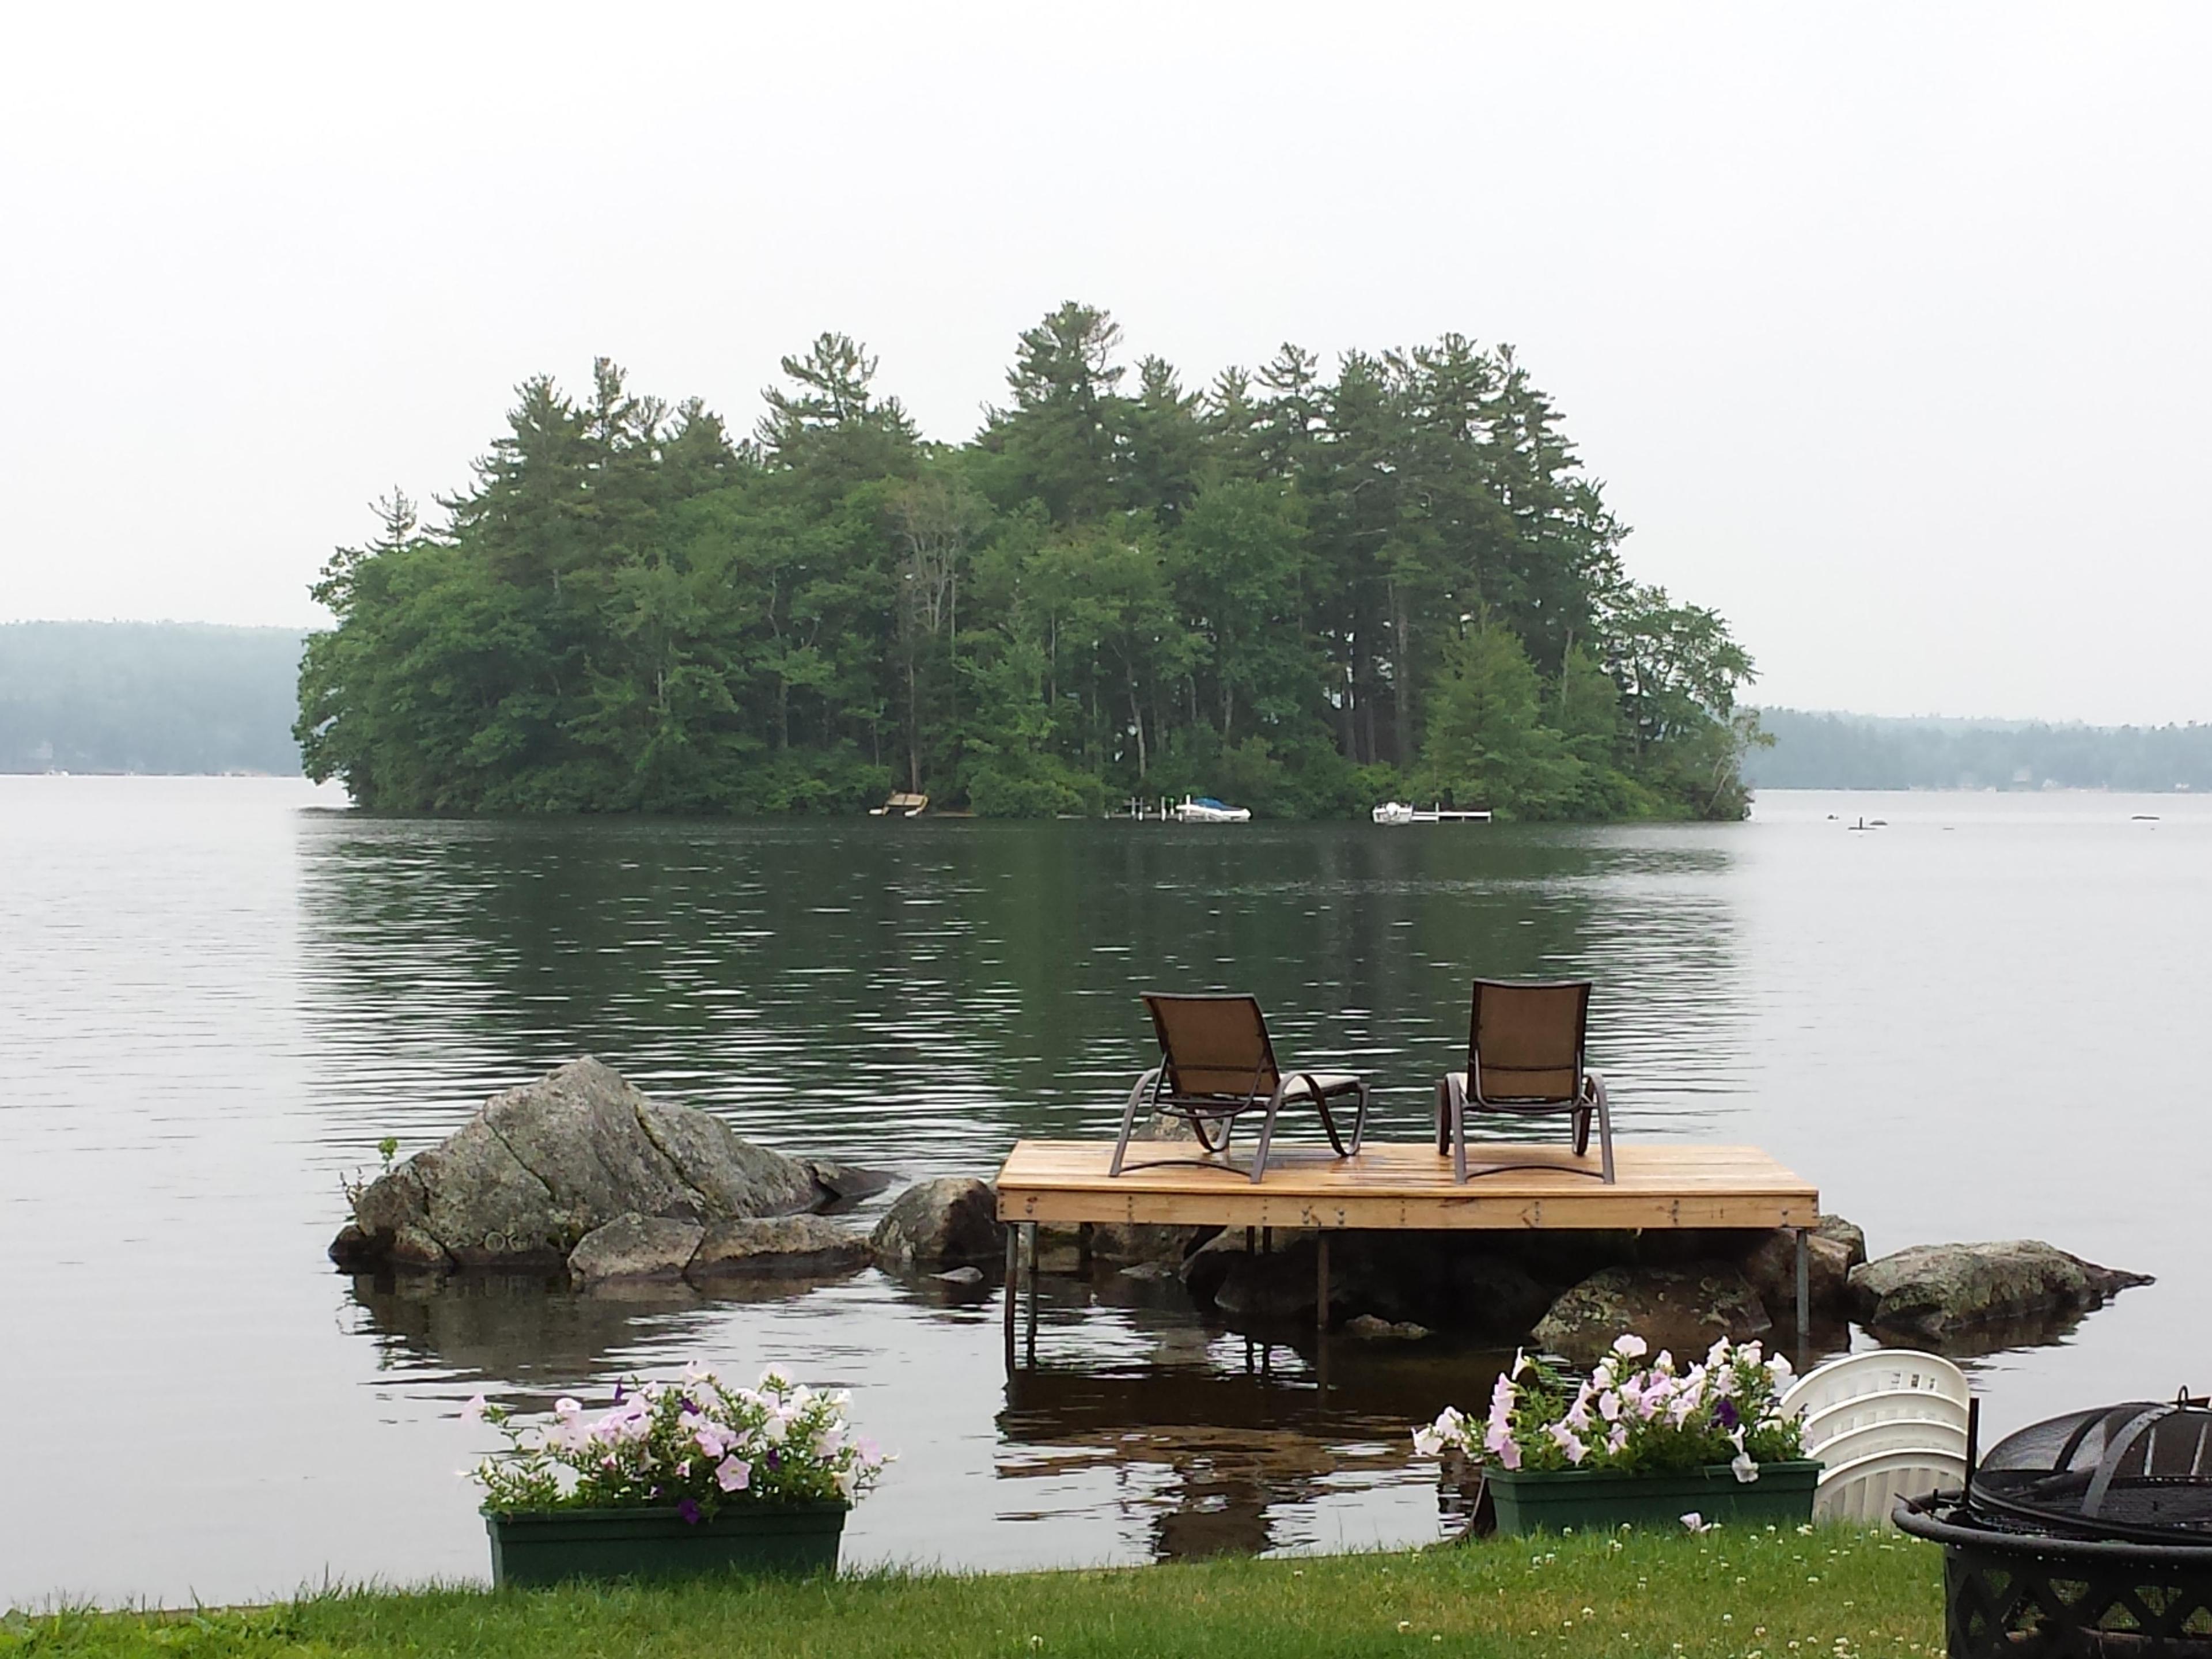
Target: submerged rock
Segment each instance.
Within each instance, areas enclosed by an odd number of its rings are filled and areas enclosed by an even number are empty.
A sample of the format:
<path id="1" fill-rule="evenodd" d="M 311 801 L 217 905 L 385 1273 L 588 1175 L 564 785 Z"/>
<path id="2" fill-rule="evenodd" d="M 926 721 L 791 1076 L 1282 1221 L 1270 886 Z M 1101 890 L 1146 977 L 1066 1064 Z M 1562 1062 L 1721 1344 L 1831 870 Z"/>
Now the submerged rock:
<path id="1" fill-rule="evenodd" d="M 1493 1237 L 1469 1233 L 1346 1231 L 1332 1231 L 1330 1273 L 1331 1316 L 1350 1310 L 1394 1322 L 1468 1332 L 1508 1342 L 1518 1340 L 1551 1304 L 1554 1294 Z M 1309 1230 L 1276 1230 L 1267 1249 L 1249 1253 L 1242 1229 L 1229 1229 L 1206 1242 L 1182 1262 L 1180 1277 L 1200 1306 L 1211 1306 L 1237 1325 L 1261 1326 L 1313 1320 L 1317 1297 L 1317 1234 Z"/>
<path id="2" fill-rule="evenodd" d="M 816 1208 L 829 1209 L 854 1204 L 889 1188 L 899 1178 L 891 1172 L 844 1164 L 839 1161 L 810 1157 L 799 1160 L 812 1177 L 823 1198 Z"/>
<path id="3" fill-rule="evenodd" d="M 1353 1337 L 1370 1340 L 1420 1340 L 1432 1334 L 1429 1328 L 1413 1322 L 1391 1322 L 1364 1313 L 1346 1322 L 1344 1327 L 1346 1332 Z"/>
<path id="4" fill-rule="evenodd" d="M 870 1242 L 878 1264 L 891 1270 L 929 1270 L 997 1259 L 1003 1249 L 1003 1233 L 996 1217 L 996 1195 L 990 1184 L 972 1177 L 943 1176 L 915 1183 L 899 1194 L 875 1229 Z"/>
<path id="5" fill-rule="evenodd" d="M 808 1211 L 822 1204 L 826 1193 L 811 1166 L 744 1141 L 712 1113 L 654 1103 L 599 1060 L 586 1057 L 558 1068 L 537 1082 L 498 1094 L 445 1141 L 403 1162 L 354 1195 L 354 1221 L 331 1246 L 332 1259 L 349 1269 L 470 1267 L 508 1271 L 558 1268 L 584 1237 L 623 1216 L 684 1221 L 699 1227 L 715 1221 Z"/>
<path id="6" fill-rule="evenodd" d="M 1850 1273 L 1849 1294 L 1853 1315 L 1871 1328 L 1933 1339 L 1962 1328 L 2094 1310 L 2126 1287 L 2154 1282 L 2148 1276 L 2102 1267 L 2034 1239 L 1915 1246 L 1862 1265 Z"/>
<path id="7" fill-rule="evenodd" d="M 1123 1279 L 1149 1282 L 1162 1282 L 1179 1279 L 1177 1267 L 1168 1262 L 1158 1261 L 1146 1261 L 1133 1263 L 1118 1270 L 1118 1276 Z"/>
<path id="8" fill-rule="evenodd" d="M 1765 1335 L 1773 1324 L 1760 1299 L 1739 1268 L 1722 1261 L 1709 1261 L 1678 1267 L 1618 1267 L 1600 1270 L 1562 1294 L 1531 1333 L 1532 1344 L 1580 1366 L 1591 1364 L 1624 1333 L 1639 1334 L 1656 1349 L 1670 1348 L 1678 1355 L 1698 1356 L 1719 1336 L 1738 1342 Z"/>

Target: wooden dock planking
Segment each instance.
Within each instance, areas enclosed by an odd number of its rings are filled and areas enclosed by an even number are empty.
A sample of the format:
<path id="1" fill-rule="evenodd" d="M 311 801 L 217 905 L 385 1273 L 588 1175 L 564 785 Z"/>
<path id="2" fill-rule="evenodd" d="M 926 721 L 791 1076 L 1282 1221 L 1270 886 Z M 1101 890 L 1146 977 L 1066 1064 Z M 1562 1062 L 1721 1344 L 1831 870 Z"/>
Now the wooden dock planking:
<path id="1" fill-rule="evenodd" d="M 1469 1167 L 1516 1166 L 1456 1185 L 1432 1144 L 1369 1143 L 1357 1158 L 1338 1160 L 1324 1149 L 1277 1146 L 1261 1184 L 1240 1170 L 1182 1164 L 1128 1169 L 1119 1177 L 1107 1175 L 1111 1143 L 1025 1140 L 1016 1143 L 997 1179 L 999 1218 L 1006 1223 L 1133 1223 L 1292 1228 L 1435 1231 L 1469 1229 L 1809 1228 L 1818 1213 L 1818 1189 L 1758 1148 L 1678 1142 L 1616 1143 L 1617 1182 L 1608 1186 L 1583 1173 L 1566 1149 L 1526 1143 L 1469 1145 Z M 1131 1147 L 1134 1157 L 1162 1155 L 1161 1142 Z"/>

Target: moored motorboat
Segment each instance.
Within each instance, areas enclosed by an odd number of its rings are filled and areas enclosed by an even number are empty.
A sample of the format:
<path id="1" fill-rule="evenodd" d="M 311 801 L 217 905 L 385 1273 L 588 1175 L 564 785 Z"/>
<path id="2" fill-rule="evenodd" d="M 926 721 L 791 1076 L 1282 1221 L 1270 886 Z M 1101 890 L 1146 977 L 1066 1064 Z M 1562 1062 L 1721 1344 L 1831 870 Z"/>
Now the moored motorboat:
<path id="1" fill-rule="evenodd" d="M 1213 798 L 1187 798 L 1173 810 L 1177 822 L 1224 823 L 1249 822 L 1252 816 L 1249 809 L 1230 806 Z"/>

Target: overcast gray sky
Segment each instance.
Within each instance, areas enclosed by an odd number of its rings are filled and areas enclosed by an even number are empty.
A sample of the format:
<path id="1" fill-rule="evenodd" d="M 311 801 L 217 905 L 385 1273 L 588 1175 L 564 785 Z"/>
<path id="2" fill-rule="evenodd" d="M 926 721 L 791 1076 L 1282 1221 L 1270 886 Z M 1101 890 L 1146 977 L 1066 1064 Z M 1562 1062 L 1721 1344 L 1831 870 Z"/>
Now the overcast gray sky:
<path id="1" fill-rule="evenodd" d="M 525 374 L 548 370 L 579 387 L 602 352 L 662 396 L 700 395 L 744 429 L 779 357 L 828 327 L 858 334 L 932 436 L 963 438 L 1002 387 L 1015 332 L 1066 297 L 1099 303 L 1196 384 L 1291 338 L 1328 354 L 1461 332 L 1517 345 L 1628 522 L 1632 570 L 1726 613 L 1762 665 L 1761 700 L 1814 707 L 2145 720 L 2212 719 L 2212 568 L 2199 487 L 2211 428 L 2209 9 L 2200 5 L 847 6 L 27 6 L 11 9 L 0 61 L 0 310 L 11 394 L 0 405 L 0 616 L 312 623 L 305 587 L 331 544 L 367 534 L 366 501 L 397 483 L 420 496 L 461 485 Z"/>

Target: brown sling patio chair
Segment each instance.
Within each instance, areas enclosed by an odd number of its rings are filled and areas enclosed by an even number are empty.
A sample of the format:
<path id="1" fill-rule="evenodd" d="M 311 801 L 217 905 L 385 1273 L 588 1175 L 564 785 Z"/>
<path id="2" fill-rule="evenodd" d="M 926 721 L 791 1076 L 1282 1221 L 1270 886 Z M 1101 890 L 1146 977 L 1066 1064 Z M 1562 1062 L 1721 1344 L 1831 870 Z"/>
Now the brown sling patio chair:
<path id="1" fill-rule="evenodd" d="M 1474 984 L 1468 1071 L 1450 1073 L 1437 1086 L 1437 1152 L 1452 1152 L 1455 1182 L 1468 1181 L 1465 1120 L 1472 1111 L 1570 1115 L 1574 1156 L 1585 1157 L 1594 1119 L 1601 1141 L 1601 1170 L 1576 1170 L 1612 1183 L 1615 1179 L 1608 1103 L 1603 1080 L 1583 1065 L 1590 981 L 1511 983 L 1476 980 Z M 1474 1171 L 1486 1176 L 1525 1166 L 1506 1163 Z"/>
<path id="2" fill-rule="evenodd" d="M 1249 1111 L 1264 1113 L 1249 1178 L 1256 1184 L 1264 1173 L 1279 1109 L 1285 1102 L 1311 1100 L 1317 1108 L 1330 1145 L 1340 1158 L 1358 1152 L 1369 1104 L 1369 1085 L 1357 1075 L 1324 1073 L 1281 1073 L 1258 1003 L 1250 995 L 1144 994 L 1162 1052 L 1161 1064 L 1145 1073 L 1130 1092 L 1109 1173 L 1173 1163 L 1231 1169 L 1225 1157 L 1237 1118 Z M 1140 1109 L 1188 1121 L 1206 1158 L 1154 1158 L 1140 1164 L 1124 1164 Z M 1356 1097 L 1356 1112 L 1347 1147 L 1330 1109 L 1331 1100 Z"/>

